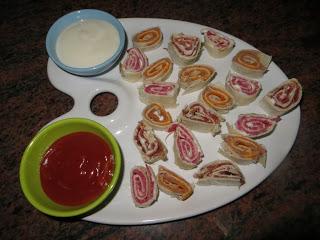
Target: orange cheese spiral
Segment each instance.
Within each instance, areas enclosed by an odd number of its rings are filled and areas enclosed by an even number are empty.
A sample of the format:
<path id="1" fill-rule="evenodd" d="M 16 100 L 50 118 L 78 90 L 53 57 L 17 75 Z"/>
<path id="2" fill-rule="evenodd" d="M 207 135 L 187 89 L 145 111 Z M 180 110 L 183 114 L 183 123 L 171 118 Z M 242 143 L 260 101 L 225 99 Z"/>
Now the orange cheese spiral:
<path id="1" fill-rule="evenodd" d="M 160 189 L 165 192 L 173 194 L 174 196 L 180 200 L 185 200 L 191 196 L 193 192 L 192 186 L 184 179 L 178 175 L 166 168 L 162 166 L 159 166 L 159 169 L 157 177 L 158 184 Z"/>
<path id="2" fill-rule="evenodd" d="M 217 110 L 227 110 L 232 108 L 234 104 L 234 101 L 231 95 L 225 90 L 224 89 L 213 86 L 207 86 L 202 93 L 201 97 L 204 102 L 209 106 Z"/>
<path id="3" fill-rule="evenodd" d="M 162 33 L 159 27 L 155 27 L 153 28 L 147 29 L 143 31 L 136 34 L 133 38 L 133 42 L 136 47 L 140 47 L 145 48 L 143 47 L 148 47 L 156 45 L 160 42 L 161 42 L 163 37 L 162 34 Z"/>
<path id="4" fill-rule="evenodd" d="M 150 65 L 145 69 L 143 73 L 143 77 L 145 82 L 150 82 L 155 81 L 155 82 L 159 81 L 163 81 L 172 71 L 173 64 L 171 60 L 168 58 L 162 58 Z"/>
<path id="5" fill-rule="evenodd" d="M 206 81 L 211 77 L 214 72 L 213 68 L 203 65 L 191 65 L 193 66 L 188 66 L 183 68 L 179 73 L 179 80 L 182 82 L 191 83 L 189 82 L 198 81 Z"/>
<path id="6" fill-rule="evenodd" d="M 145 119 L 153 124 L 160 126 L 169 126 L 172 122 L 172 118 L 169 112 L 166 111 L 162 105 L 155 103 L 153 103 L 149 105 L 144 109 L 143 114 Z"/>
<path id="7" fill-rule="evenodd" d="M 238 135 L 229 135 L 224 138 L 224 142 L 227 144 L 230 149 L 244 159 L 253 160 L 258 159 L 263 155 L 265 154 L 265 149 L 259 144 L 250 138 Z"/>
<path id="8" fill-rule="evenodd" d="M 235 56 L 234 61 L 248 68 L 255 70 L 262 69 L 264 68 L 261 62 L 257 51 L 249 50 L 244 50 L 242 51 L 241 51 Z"/>

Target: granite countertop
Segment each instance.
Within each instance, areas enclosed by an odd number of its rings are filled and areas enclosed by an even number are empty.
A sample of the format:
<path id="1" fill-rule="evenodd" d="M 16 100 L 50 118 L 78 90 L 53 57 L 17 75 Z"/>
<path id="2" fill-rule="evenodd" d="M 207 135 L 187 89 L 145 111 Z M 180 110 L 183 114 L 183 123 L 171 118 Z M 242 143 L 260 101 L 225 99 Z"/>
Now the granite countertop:
<path id="1" fill-rule="evenodd" d="M 0 116 L 1 135 L 0 150 L 1 154 L 0 175 L 1 182 L 0 191 L 0 239 L 232 239 L 267 239 L 275 237 L 286 239 L 297 238 L 309 235 L 315 238 L 320 235 L 319 225 L 320 213 L 320 143 L 319 139 L 320 109 L 320 28 L 320 18 L 314 1 L 211 1 L 142 1 L 136 0 L 108 1 L 104 0 L 88 1 L 72 1 L 68 0 L 44 1 L 1 1 L 0 42 L 1 49 L 0 88 Z M 47 62 L 48 58 L 45 48 L 45 39 L 48 29 L 55 20 L 66 13 L 83 8 L 93 8 L 107 11 L 119 18 L 146 17 L 175 19 L 197 23 L 213 27 L 238 37 L 264 52 L 273 56 L 273 60 L 289 78 L 294 77 L 299 79 L 304 89 L 304 95 L 301 104 L 301 121 L 297 137 L 292 149 L 281 165 L 262 183 L 244 196 L 216 210 L 191 218 L 167 223 L 141 226 L 118 226 L 97 224 L 80 220 L 67 220 L 51 218 L 39 212 L 28 203 L 20 189 L 18 174 L 21 157 L 26 146 L 39 129 L 47 123 L 71 109 L 73 105 L 73 99 L 54 88 L 47 79 Z M 105 96 L 107 113 L 113 108 L 117 100 L 111 96 Z"/>

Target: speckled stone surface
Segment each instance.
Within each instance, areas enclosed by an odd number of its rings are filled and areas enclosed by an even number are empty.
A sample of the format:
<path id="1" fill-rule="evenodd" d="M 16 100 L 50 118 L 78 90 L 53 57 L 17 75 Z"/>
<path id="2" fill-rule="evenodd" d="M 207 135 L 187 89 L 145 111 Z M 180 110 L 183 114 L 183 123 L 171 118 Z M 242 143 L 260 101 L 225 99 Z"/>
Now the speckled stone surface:
<path id="1" fill-rule="evenodd" d="M 0 51 L 0 125 L 1 129 L 0 154 L 1 158 L 0 171 L 0 239 L 174 239 L 300 239 L 304 236 L 311 236 L 315 239 L 320 236 L 320 127 L 320 20 L 315 1 L 232 1 L 228 0 L 222 1 L 161 1 L 117 0 L 75 1 L 63 0 L 50 1 L 6 0 L 0 2 Z M 304 89 L 304 96 L 301 105 L 301 123 L 296 141 L 291 151 L 277 170 L 260 185 L 241 198 L 211 212 L 187 219 L 168 223 L 142 226 L 117 226 L 96 224 L 80 220 L 67 221 L 46 216 L 34 209 L 24 197 L 20 189 L 18 174 L 21 157 L 27 144 L 42 126 L 72 108 L 73 99 L 55 89 L 48 81 L 46 69 L 48 55 L 45 50 L 45 36 L 52 23 L 61 16 L 71 11 L 84 8 L 94 8 L 107 11 L 119 18 L 132 17 L 150 17 L 175 19 L 193 22 L 214 27 L 238 37 L 267 53 L 273 56 L 273 61 L 290 77 L 299 78 Z M 111 108 L 116 99 L 111 96 L 109 100 Z"/>

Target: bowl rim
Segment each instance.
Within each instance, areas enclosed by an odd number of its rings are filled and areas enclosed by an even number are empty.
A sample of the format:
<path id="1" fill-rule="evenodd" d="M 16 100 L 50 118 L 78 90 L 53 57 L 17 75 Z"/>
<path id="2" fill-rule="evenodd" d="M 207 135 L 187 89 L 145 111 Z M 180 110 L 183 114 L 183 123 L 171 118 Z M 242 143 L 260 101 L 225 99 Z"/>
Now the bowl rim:
<path id="1" fill-rule="evenodd" d="M 27 199 L 35 208 L 44 213 L 56 217 L 73 217 L 79 215 L 84 214 L 92 210 L 102 203 L 113 191 L 118 182 L 120 176 L 120 172 L 122 167 L 122 157 L 119 145 L 115 138 L 109 130 L 98 122 L 85 118 L 64 118 L 66 119 L 59 120 L 49 124 L 42 128 L 32 139 L 26 148 L 23 154 L 21 162 L 20 161 L 19 178 L 20 184 L 22 191 Z M 109 185 L 101 195 L 93 201 L 86 205 L 80 207 L 76 209 L 64 210 L 62 211 L 58 210 L 54 210 L 46 207 L 41 203 L 29 192 L 28 187 L 26 181 L 26 171 L 25 169 L 28 162 L 29 152 L 35 145 L 40 136 L 44 135 L 62 125 L 68 123 L 73 123 L 75 122 L 80 123 L 87 124 L 95 128 L 102 132 L 108 140 L 108 142 L 111 146 L 113 152 L 115 165 L 114 172 L 112 179 Z M 66 134 L 60 137 L 60 138 L 66 135 Z M 47 196 L 48 200 L 50 198 Z"/>
<path id="2" fill-rule="evenodd" d="M 108 68 L 113 66 L 118 60 L 122 53 L 126 43 L 126 36 L 125 31 L 122 24 L 116 17 L 109 13 L 101 10 L 93 9 L 79 9 L 66 14 L 58 18 L 50 27 L 47 33 L 45 43 L 47 52 L 49 56 L 53 61 L 57 65 L 64 70 L 74 74 L 88 76 L 97 74 L 101 73 L 97 70 L 105 68 L 104 71 Z M 103 20 L 113 25 L 119 34 L 119 46 L 114 54 L 109 58 L 103 62 L 99 64 L 89 67 L 72 67 L 65 64 L 61 61 L 57 55 L 55 56 L 51 47 L 50 40 L 55 36 L 54 31 L 60 24 L 67 19 L 71 20 L 59 33 L 56 38 L 57 40 L 60 33 L 65 29 L 71 25 L 79 21 L 87 19 L 99 19 L 93 16 L 96 15 L 105 16 L 111 19 L 111 21 L 107 20 Z M 86 14 L 93 15 L 89 17 L 87 16 L 85 17 Z"/>

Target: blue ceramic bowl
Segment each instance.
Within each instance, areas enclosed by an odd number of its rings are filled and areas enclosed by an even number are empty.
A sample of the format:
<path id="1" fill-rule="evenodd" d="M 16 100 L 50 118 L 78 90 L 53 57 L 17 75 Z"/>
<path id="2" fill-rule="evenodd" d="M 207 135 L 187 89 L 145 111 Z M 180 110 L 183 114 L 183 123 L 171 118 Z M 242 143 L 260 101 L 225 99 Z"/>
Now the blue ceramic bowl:
<path id="1" fill-rule="evenodd" d="M 103 11 L 91 9 L 85 9 L 72 12 L 63 16 L 56 21 L 50 28 L 47 34 L 46 41 L 46 46 L 47 52 L 50 58 L 62 69 L 68 72 L 76 75 L 85 76 L 91 76 L 100 74 L 109 70 L 116 64 L 120 57 L 125 47 L 126 38 L 125 31 L 122 25 L 115 17 L 108 13 Z M 116 28 L 119 33 L 120 43 L 118 48 L 112 57 L 107 59 L 102 63 L 98 65 L 92 67 L 84 68 L 77 68 L 68 66 L 62 63 L 59 59 L 56 52 L 56 43 L 58 38 L 60 34 L 64 29 L 72 24 L 81 20 L 85 20 L 90 19 L 102 20 L 107 22 L 111 24 Z"/>

